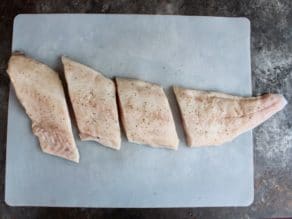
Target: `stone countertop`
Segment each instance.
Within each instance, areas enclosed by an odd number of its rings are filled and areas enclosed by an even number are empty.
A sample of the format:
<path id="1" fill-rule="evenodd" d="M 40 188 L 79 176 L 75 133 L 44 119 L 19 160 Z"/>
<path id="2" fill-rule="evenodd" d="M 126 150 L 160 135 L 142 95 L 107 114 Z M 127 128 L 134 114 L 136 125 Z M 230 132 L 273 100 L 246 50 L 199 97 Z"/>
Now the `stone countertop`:
<path id="1" fill-rule="evenodd" d="M 0 6 L 0 120 L 0 218 L 7 218 L 106 218 L 220 218 L 252 218 L 292 216 L 292 104 L 287 105 L 285 109 L 254 130 L 255 197 L 254 203 L 250 207 L 214 208 L 188 208 L 166 209 L 95 209 L 73 208 L 36 208 L 8 207 L 4 202 L 4 187 L 7 110 L 9 83 L 9 79 L 5 71 L 8 59 L 10 55 L 13 19 L 16 14 L 23 13 L 127 13 L 160 14 L 196 15 L 211 16 L 243 16 L 249 18 L 251 22 L 251 49 L 253 84 L 253 91 L 254 95 L 269 92 L 283 93 L 289 103 L 292 103 L 292 0 L 247 0 L 243 1 L 237 0 L 196 0 L 192 1 L 180 0 L 151 0 L 147 1 L 141 0 L 122 0 L 118 1 L 108 0 L 94 0 L 88 1 L 74 0 L 70 1 L 26 0 L 2 0 Z"/>

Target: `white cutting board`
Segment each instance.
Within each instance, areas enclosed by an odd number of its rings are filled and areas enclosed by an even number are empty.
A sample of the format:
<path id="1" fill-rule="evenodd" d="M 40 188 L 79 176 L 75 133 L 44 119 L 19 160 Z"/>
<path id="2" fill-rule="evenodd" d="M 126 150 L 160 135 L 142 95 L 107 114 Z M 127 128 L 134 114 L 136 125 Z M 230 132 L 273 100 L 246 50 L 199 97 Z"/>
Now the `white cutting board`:
<path id="1" fill-rule="evenodd" d="M 121 150 L 115 151 L 93 142 L 81 142 L 75 130 L 75 137 L 81 156 L 80 163 L 76 164 L 41 152 L 37 139 L 32 133 L 29 120 L 15 96 L 13 88 L 10 93 L 9 104 L 5 196 L 6 203 L 13 206 L 138 207 L 186 207 L 209 206 L 247 206 L 253 201 L 253 153 L 252 132 L 245 133 L 228 144 L 215 147 L 193 148 L 186 147 L 176 104 L 170 88 L 173 84 L 197 89 L 214 90 L 240 95 L 251 95 L 250 44 L 250 22 L 245 18 L 227 18 L 183 16 L 137 15 L 124 15 L 44 14 L 42 15 L 19 15 L 15 18 L 14 25 L 12 51 L 20 50 L 58 70 L 62 70 L 59 57 L 63 54 L 101 71 L 107 76 L 123 76 L 136 78 L 161 84 L 167 92 L 174 115 L 180 139 L 180 146 L 178 151 L 163 149 L 156 149 L 130 143 L 123 139 Z"/>

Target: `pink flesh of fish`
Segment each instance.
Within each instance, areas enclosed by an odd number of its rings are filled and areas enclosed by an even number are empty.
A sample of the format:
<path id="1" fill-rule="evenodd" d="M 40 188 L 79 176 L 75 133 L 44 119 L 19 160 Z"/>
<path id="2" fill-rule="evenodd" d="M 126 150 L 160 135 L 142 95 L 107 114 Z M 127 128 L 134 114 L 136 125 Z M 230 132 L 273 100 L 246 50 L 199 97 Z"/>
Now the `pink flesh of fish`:
<path id="1" fill-rule="evenodd" d="M 71 123 L 68 111 L 62 84 L 57 73 L 45 65 L 32 59 L 20 54 L 15 54 L 10 57 L 7 71 L 13 84 L 18 98 L 32 122 L 32 132 L 38 137 L 42 151 L 46 153 L 64 158 L 75 162 L 79 162 L 79 155 L 72 132 Z"/>
<path id="2" fill-rule="evenodd" d="M 214 92 L 208 92 L 174 87 L 174 91 L 180 110 L 182 119 L 187 142 L 188 146 L 199 146 L 218 145 L 230 141 L 239 135 L 257 126 L 269 118 L 277 112 L 283 109 L 287 102 L 282 95 L 274 94 L 268 94 L 256 97 L 240 97 Z"/>
<path id="3" fill-rule="evenodd" d="M 168 101 L 163 89 L 159 85 L 138 80 L 121 78 L 116 79 L 120 107 L 121 111 L 121 118 L 128 140 L 140 144 L 146 144 L 155 147 L 164 147 L 172 149 L 177 149 L 179 140 L 176 131 L 174 122 Z"/>
<path id="4" fill-rule="evenodd" d="M 118 114 L 118 110 L 116 100 L 116 91 L 114 82 L 112 80 L 105 77 L 100 73 L 86 66 L 62 56 L 62 61 L 64 66 L 64 70 L 69 92 L 70 98 L 72 104 L 80 135 L 81 140 L 89 140 L 98 142 L 103 145 L 114 149 L 119 150 L 121 145 L 121 138 Z"/>

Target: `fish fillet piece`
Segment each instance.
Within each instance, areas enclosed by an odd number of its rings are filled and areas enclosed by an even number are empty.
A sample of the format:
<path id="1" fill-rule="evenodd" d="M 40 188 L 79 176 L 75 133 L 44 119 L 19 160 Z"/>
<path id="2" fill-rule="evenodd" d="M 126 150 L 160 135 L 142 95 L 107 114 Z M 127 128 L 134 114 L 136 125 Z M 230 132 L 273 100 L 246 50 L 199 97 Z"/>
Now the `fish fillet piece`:
<path id="1" fill-rule="evenodd" d="M 201 91 L 181 88 L 174 86 L 173 88 L 180 110 L 182 119 L 187 142 L 188 146 L 199 146 L 218 145 L 232 140 L 239 135 L 257 126 L 269 118 L 274 114 L 284 108 L 284 106 L 288 103 L 282 95 L 274 94 L 267 94 L 256 97 L 239 97 L 221 93 Z"/>
<path id="2" fill-rule="evenodd" d="M 128 140 L 135 143 L 142 144 L 146 144 L 155 147 L 164 147 L 172 149 L 177 149 L 178 143 L 179 142 L 174 122 L 168 100 L 164 92 L 162 87 L 156 84 L 146 82 L 138 80 L 121 78 L 116 78 L 117 88 L 121 114 L 121 118 Z"/>
<path id="3" fill-rule="evenodd" d="M 88 67 L 63 56 L 62 61 L 64 66 L 64 70 L 69 92 L 70 99 L 72 104 L 78 127 L 81 140 L 89 140 L 98 142 L 103 145 L 114 149 L 119 150 L 121 145 L 121 137 L 117 105 L 115 84 L 111 79 L 107 78 L 100 73 Z"/>
<path id="4" fill-rule="evenodd" d="M 46 153 L 64 158 L 72 161 L 79 162 L 79 153 L 73 137 L 71 123 L 66 102 L 63 88 L 60 80 L 58 74 L 47 66 L 22 54 L 13 54 L 10 58 L 7 71 L 14 87 L 18 98 L 32 122 L 32 132 L 38 137 L 42 151 Z"/>

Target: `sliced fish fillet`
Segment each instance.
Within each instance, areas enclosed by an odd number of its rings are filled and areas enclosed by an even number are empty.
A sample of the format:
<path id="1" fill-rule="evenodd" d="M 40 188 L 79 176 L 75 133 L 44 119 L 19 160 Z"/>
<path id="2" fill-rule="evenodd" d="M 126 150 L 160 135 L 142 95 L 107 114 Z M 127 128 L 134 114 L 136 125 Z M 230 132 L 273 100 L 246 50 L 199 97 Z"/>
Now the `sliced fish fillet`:
<path id="1" fill-rule="evenodd" d="M 173 118 L 167 98 L 163 90 L 159 85 L 138 80 L 121 78 L 116 78 L 121 117 L 128 141 L 140 144 L 146 144 L 155 147 L 164 147 L 172 149 L 177 149 L 179 140 L 177 135 Z"/>
<path id="2" fill-rule="evenodd" d="M 63 89 L 62 84 L 57 73 L 45 65 L 22 54 L 13 54 L 10 58 L 7 71 L 14 87 L 18 98 L 32 122 L 32 132 L 38 137 L 42 151 L 46 153 L 64 158 L 72 161 L 79 162 L 79 153 L 73 137 L 70 119 Z"/>
<path id="3" fill-rule="evenodd" d="M 282 95 L 274 94 L 268 94 L 256 97 L 240 97 L 214 92 L 210 92 L 187 89 L 174 86 L 173 88 L 180 110 L 182 119 L 187 142 L 188 146 L 199 146 L 218 145 L 230 141 L 239 135 L 257 126 L 269 118 L 274 114 L 284 108 L 287 102 Z"/>
<path id="4" fill-rule="evenodd" d="M 64 66 L 65 77 L 67 82 L 70 98 L 73 108 L 78 127 L 81 140 L 89 140 L 98 142 L 103 145 L 115 149 L 120 149 L 121 143 L 121 137 L 116 96 L 116 90 L 114 82 L 111 79 L 107 78 L 100 73 L 86 66 L 76 62 L 66 57 L 62 57 L 62 61 Z"/>

